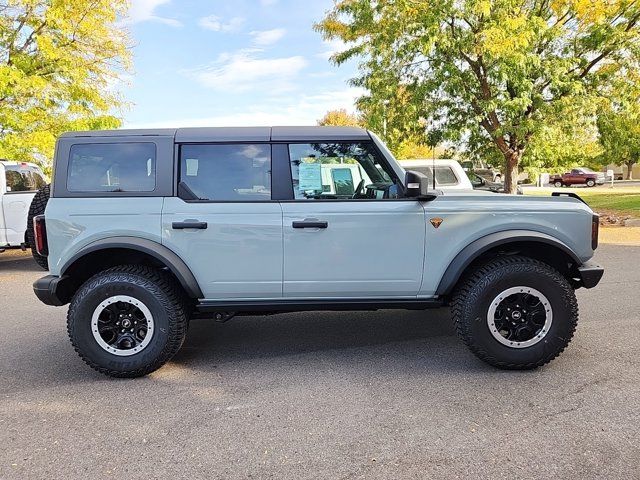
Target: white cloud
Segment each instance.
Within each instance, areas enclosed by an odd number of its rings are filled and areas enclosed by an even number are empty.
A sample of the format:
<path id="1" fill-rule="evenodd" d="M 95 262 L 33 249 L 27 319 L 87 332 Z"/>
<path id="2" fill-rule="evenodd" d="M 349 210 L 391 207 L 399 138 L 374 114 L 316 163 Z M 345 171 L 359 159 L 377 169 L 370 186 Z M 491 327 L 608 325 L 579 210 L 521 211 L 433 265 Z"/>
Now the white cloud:
<path id="1" fill-rule="evenodd" d="M 286 30 L 282 28 L 278 28 L 269 30 L 261 31 L 253 31 L 249 34 L 254 37 L 254 44 L 257 46 L 262 47 L 274 44 L 284 36 L 286 32 Z"/>
<path id="2" fill-rule="evenodd" d="M 181 27 L 182 23 L 176 19 L 159 16 L 155 14 L 155 10 L 160 6 L 168 3 L 172 0 L 132 0 L 128 15 L 121 23 L 125 25 L 130 25 L 147 21 L 153 21 L 175 27 Z"/>
<path id="3" fill-rule="evenodd" d="M 127 124 L 126 128 L 161 128 L 235 126 L 264 126 L 287 125 L 314 125 L 329 110 L 344 108 L 352 114 L 355 110 L 354 103 L 356 98 L 364 94 L 364 90 L 357 88 L 348 88 L 341 90 L 324 91 L 313 95 L 301 95 L 292 97 L 273 99 L 254 106 L 246 111 L 224 114 L 216 116 L 180 119 L 136 124 Z"/>
<path id="4" fill-rule="evenodd" d="M 277 93 L 290 90 L 294 87 L 292 81 L 307 64 L 305 57 L 297 56 L 278 58 L 256 58 L 256 51 L 248 50 L 242 50 L 231 54 L 227 53 L 221 54 L 214 63 L 199 68 L 183 71 L 185 75 L 194 79 L 206 87 L 225 92 L 244 92 L 257 89 L 263 92 Z"/>
<path id="5" fill-rule="evenodd" d="M 326 49 L 325 51 L 317 54 L 316 56 L 323 59 L 328 60 L 334 55 L 347 49 L 348 45 L 340 39 L 334 39 L 332 40 L 323 40 L 323 43 Z"/>
<path id="6" fill-rule="evenodd" d="M 217 32 L 232 33 L 240 30 L 242 26 L 245 22 L 245 18 L 241 17 L 234 17 L 225 23 L 221 17 L 214 15 L 210 15 L 205 17 L 199 18 L 198 25 L 205 29 Z"/>

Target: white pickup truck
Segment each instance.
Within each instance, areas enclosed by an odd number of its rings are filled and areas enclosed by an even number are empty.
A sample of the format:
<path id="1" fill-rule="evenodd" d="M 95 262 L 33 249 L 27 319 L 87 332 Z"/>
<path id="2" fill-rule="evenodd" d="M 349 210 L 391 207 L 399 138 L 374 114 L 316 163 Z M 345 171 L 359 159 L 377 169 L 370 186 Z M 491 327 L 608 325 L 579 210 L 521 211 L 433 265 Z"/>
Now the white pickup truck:
<path id="1" fill-rule="evenodd" d="M 7 248 L 24 248 L 27 242 L 25 237 L 29 208 L 36 191 L 46 185 L 47 181 L 43 172 L 37 165 L 30 163 L 0 161 L 0 253 Z"/>

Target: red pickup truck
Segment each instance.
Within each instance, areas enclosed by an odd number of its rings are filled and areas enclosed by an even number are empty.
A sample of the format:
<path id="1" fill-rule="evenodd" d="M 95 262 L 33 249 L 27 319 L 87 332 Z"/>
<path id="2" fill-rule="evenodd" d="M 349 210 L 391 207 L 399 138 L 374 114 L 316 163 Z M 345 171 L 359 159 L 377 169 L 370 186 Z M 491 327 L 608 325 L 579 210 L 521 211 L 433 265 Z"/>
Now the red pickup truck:
<path id="1" fill-rule="evenodd" d="M 598 184 L 601 185 L 606 181 L 603 173 L 595 172 L 587 168 L 577 168 L 561 175 L 552 175 L 550 178 L 550 183 L 556 187 L 579 185 L 585 185 L 589 187 L 592 187 Z"/>

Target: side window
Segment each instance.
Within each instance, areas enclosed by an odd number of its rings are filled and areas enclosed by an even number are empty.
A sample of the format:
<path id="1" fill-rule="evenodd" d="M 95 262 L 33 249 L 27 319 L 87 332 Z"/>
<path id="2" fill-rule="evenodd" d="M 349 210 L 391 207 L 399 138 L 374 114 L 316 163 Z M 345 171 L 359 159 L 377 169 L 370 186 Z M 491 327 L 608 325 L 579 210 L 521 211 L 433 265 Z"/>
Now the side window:
<path id="1" fill-rule="evenodd" d="M 34 171 L 30 174 L 32 174 L 34 186 L 35 186 L 35 190 L 38 190 L 46 185 L 46 181 L 43 175 L 38 171 Z"/>
<path id="2" fill-rule="evenodd" d="M 21 192 L 30 191 L 34 189 L 30 184 L 30 179 L 27 172 L 21 172 L 16 169 L 8 168 L 5 173 L 6 179 L 7 192 Z"/>
<path id="3" fill-rule="evenodd" d="M 5 171 L 7 192 L 19 192 L 36 191 L 46 184 L 44 179 L 40 173 L 32 167 L 6 166 Z"/>
<path id="4" fill-rule="evenodd" d="M 182 145 L 180 151 L 180 181 L 187 185 L 192 192 L 201 200 L 222 201 L 265 201 L 271 199 L 271 147 L 267 144 L 205 144 L 200 145 Z"/>
<path id="5" fill-rule="evenodd" d="M 399 197 L 399 187 L 392 170 L 381 162 L 376 152 L 370 144 L 359 142 L 351 143 L 342 142 L 338 143 L 306 144 L 290 144 L 289 148 L 294 194 L 296 199 L 309 199 L 313 200 L 332 199 L 346 200 L 351 199 L 383 199 Z"/>
<path id="6" fill-rule="evenodd" d="M 442 185 L 457 185 L 459 182 L 456 176 L 451 167 L 445 166 L 440 167 L 436 166 L 435 173 L 436 171 L 436 183 Z"/>
<path id="7" fill-rule="evenodd" d="M 154 143 L 131 143 L 89 144 L 74 144 L 71 148 L 68 168 L 67 187 L 69 191 L 82 192 L 150 192 L 156 189 L 156 148 Z"/>
<path id="8" fill-rule="evenodd" d="M 445 166 L 436 166 L 435 173 L 436 171 L 436 183 L 439 185 L 457 185 L 459 181 L 451 167 Z M 428 177 L 430 185 L 433 180 L 432 167 L 406 167 L 410 170 L 416 171 L 423 174 Z"/>

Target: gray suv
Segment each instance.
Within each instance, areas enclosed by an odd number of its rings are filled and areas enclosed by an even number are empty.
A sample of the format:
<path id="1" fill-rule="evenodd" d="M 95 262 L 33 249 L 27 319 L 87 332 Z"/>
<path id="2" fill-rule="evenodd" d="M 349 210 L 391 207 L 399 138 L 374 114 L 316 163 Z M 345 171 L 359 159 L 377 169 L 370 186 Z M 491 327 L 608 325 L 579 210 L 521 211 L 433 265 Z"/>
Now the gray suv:
<path id="1" fill-rule="evenodd" d="M 235 316 L 318 310 L 425 309 L 449 304 L 459 336 L 479 358 L 501 369 L 531 369 L 551 361 L 567 346 L 576 328 L 578 309 L 574 289 L 595 287 L 604 271 L 589 262 L 597 245 L 598 217 L 574 194 L 549 197 L 499 196 L 484 192 L 440 192 L 432 189 L 426 176 L 402 168 L 381 141 L 369 131 L 347 127 L 263 127 L 257 128 L 196 128 L 76 132 L 64 134 L 57 142 L 52 189 L 44 214 L 34 217 L 35 243 L 39 254 L 48 257 L 49 275 L 34 282 L 35 293 L 46 305 L 69 305 L 67 329 L 73 346 L 89 367 L 116 377 L 137 377 L 158 369 L 181 348 L 191 318 L 208 318 L 223 321 Z"/>

